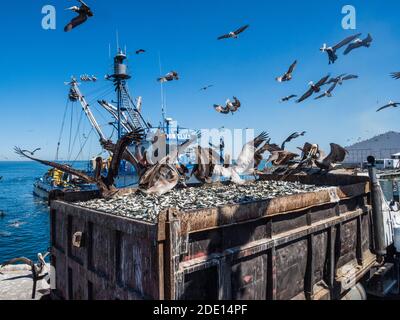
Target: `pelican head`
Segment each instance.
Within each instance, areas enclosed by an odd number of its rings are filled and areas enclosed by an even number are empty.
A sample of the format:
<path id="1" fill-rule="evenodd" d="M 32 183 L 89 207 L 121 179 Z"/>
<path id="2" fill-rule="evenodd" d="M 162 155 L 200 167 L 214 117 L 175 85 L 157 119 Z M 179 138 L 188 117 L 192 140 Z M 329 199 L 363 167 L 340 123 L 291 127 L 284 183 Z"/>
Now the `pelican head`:
<path id="1" fill-rule="evenodd" d="M 70 10 L 75 12 L 79 12 L 80 10 L 80 8 L 76 6 L 72 6 L 74 7 L 71 7 L 64 10 Z"/>
<path id="2" fill-rule="evenodd" d="M 325 52 L 328 48 L 326 43 L 324 43 L 322 47 L 321 46 L 320 51 Z"/>
<path id="3" fill-rule="evenodd" d="M 308 85 L 312 87 L 314 87 L 314 82 L 312 81 L 310 81 Z"/>

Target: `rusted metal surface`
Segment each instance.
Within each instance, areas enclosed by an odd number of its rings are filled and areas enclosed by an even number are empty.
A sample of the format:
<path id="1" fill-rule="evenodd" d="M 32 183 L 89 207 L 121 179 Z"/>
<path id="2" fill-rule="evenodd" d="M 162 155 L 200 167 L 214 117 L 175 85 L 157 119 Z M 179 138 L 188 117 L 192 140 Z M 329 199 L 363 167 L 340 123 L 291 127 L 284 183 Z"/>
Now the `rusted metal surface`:
<path id="1" fill-rule="evenodd" d="M 282 299 L 337 299 L 346 292 L 349 281 L 358 281 L 366 275 L 377 259 L 371 252 L 371 235 L 369 193 L 368 179 L 348 176 L 328 176 L 322 178 L 319 184 L 333 186 L 327 190 L 264 201 L 180 213 L 172 208 L 160 215 L 157 223 L 151 224 L 84 209 L 62 201 L 52 201 L 52 242 L 55 266 L 57 271 L 57 290 L 52 294 L 65 299 Z M 321 177 L 291 177 L 301 183 L 315 184 L 314 180 Z M 265 176 L 261 179 L 273 179 L 277 177 Z M 72 240 L 79 242 L 80 246 L 74 246 Z"/>

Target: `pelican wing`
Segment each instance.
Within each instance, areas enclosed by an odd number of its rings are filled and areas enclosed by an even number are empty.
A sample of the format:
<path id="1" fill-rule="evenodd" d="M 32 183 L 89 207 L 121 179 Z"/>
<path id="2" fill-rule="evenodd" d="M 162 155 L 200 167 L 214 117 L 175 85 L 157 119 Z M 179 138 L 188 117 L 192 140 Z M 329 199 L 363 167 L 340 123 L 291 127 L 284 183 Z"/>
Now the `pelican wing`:
<path id="1" fill-rule="evenodd" d="M 227 34 L 223 35 L 217 38 L 219 40 L 230 38 L 231 38 L 231 35 L 230 34 Z"/>
<path id="2" fill-rule="evenodd" d="M 295 69 L 297 65 L 297 60 L 295 61 L 294 62 L 290 67 L 288 71 L 288 74 L 294 73 L 293 72 Z"/>
<path id="3" fill-rule="evenodd" d="M 233 32 L 237 35 L 238 35 L 243 32 L 248 28 L 249 28 L 249 25 L 246 25 L 242 27 L 235 31 Z"/>
<path id="4" fill-rule="evenodd" d="M 328 75 L 324 77 L 318 81 L 315 85 L 316 87 L 320 87 L 324 85 L 328 80 L 330 76 L 331 75 Z"/>
<path id="5" fill-rule="evenodd" d="M 348 37 L 343 40 L 339 43 L 333 47 L 334 52 L 335 51 L 348 44 L 357 38 L 362 34 L 360 33 L 352 36 L 350 36 Z"/>
<path id="6" fill-rule="evenodd" d="M 348 153 L 348 151 L 340 145 L 333 143 L 330 144 L 331 148 L 331 151 L 329 155 L 324 159 L 324 162 L 328 162 L 332 164 L 339 163 L 343 162 L 345 159 Z"/>
<path id="7" fill-rule="evenodd" d="M 64 31 L 67 32 L 68 32 L 80 25 L 87 21 L 88 17 L 85 13 L 80 13 L 78 16 L 71 20 L 71 22 L 67 25 L 65 26 Z"/>
<path id="8" fill-rule="evenodd" d="M 390 74 L 392 78 L 396 79 L 396 80 L 400 79 L 400 72 L 394 72 Z"/>
<path id="9" fill-rule="evenodd" d="M 66 173 L 68 173 L 78 177 L 83 180 L 89 183 L 96 183 L 96 180 L 92 177 L 89 176 L 85 173 L 81 171 L 72 168 L 66 165 L 64 165 L 54 162 L 42 160 L 33 157 L 28 155 L 21 150 L 20 148 L 16 147 L 14 149 L 17 154 L 21 156 L 40 163 L 44 165 L 52 167 Z"/>
<path id="10" fill-rule="evenodd" d="M 388 104 L 378 109 L 377 112 L 379 112 L 383 110 L 389 108 L 397 106 L 396 105 L 391 103 L 389 104 Z"/>
<path id="11" fill-rule="evenodd" d="M 356 75 L 348 75 L 343 77 L 342 76 L 342 80 L 347 80 L 356 79 L 360 78 Z"/>
<path id="12" fill-rule="evenodd" d="M 359 47 L 363 46 L 363 44 L 360 40 L 360 42 L 356 42 L 349 44 L 347 48 L 346 49 L 343 54 L 346 55 L 348 54 L 355 49 L 359 48 Z"/>
<path id="13" fill-rule="evenodd" d="M 307 99 L 313 94 L 314 91 L 311 87 L 301 98 L 296 101 L 298 103 L 300 103 Z"/>
<path id="14" fill-rule="evenodd" d="M 108 172 L 107 181 L 107 185 L 112 186 L 114 182 L 115 177 L 119 174 L 119 167 L 122 160 L 124 154 L 128 146 L 134 142 L 138 143 L 142 141 L 143 137 L 143 129 L 138 128 L 122 137 L 117 143 L 113 152 L 112 160 Z"/>

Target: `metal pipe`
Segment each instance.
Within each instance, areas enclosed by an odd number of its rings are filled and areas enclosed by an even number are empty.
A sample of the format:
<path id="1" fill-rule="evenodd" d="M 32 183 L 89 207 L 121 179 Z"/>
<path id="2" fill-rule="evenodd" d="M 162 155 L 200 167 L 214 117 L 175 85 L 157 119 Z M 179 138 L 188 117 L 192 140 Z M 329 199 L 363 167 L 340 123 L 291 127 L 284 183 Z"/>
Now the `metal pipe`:
<path id="1" fill-rule="evenodd" d="M 377 178 L 376 171 L 376 163 L 374 157 L 370 156 L 368 159 L 369 166 L 368 167 L 369 176 L 371 184 L 372 215 L 374 236 L 374 250 L 376 254 L 380 257 L 385 256 L 387 252 L 386 247 L 385 234 L 384 219 L 382 209 L 382 202 L 379 182 Z"/>

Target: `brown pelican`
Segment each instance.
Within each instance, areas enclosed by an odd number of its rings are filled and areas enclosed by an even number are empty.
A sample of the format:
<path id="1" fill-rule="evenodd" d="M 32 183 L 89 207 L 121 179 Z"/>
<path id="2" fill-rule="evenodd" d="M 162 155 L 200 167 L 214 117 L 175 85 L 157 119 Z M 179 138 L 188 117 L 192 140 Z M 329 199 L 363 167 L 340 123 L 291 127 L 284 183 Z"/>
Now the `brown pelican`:
<path id="1" fill-rule="evenodd" d="M 206 86 L 200 89 L 200 91 L 205 91 L 212 87 L 213 87 L 213 85 L 210 85 Z"/>
<path id="2" fill-rule="evenodd" d="M 324 85 L 328 79 L 329 79 L 330 75 L 328 75 L 326 76 L 320 80 L 315 84 L 312 82 L 309 83 L 310 87 L 310 89 L 299 99 L 295 102 L 299 103 L 309 98 L 313 93 L 317 93 L 320 92 L 320 87 Z"/>
<path id="3" fill-rule="evenodd" d="M 138 55 L 146 52 L 146 50 L 142 49 L 140 49 L 135 52 L 137 56 Z"/>
<path id="4" fill-rule="evenodd" d="M 329 64 L 333 64 L 338 58 L 337 54 L 336 56 L 336 51 L 344 46 L 348 44 L 361 35 L 361 33 L 348 37 L 336 45 L 331 47 L 328 47 L 326 43 L 319 49 L 323 52 L 327 52 L 329 59 Z"/>
<path id="5" fill-rule="evenodd" d="M 372 36 L 369 33 L 367 37 L 368 38 L 362 39 L 364 40 L 358 39 L 356 39 L 353 43 L 349 44 L 349 45 L 344 52 L 344 56 L 348 54 L 355 49 L 362 47 L 364 47 L 369 48 L 373 40 Z"/>
<path id="6" fill-rule="evenodd" d="M 320 156 L 319 158 L 315 160 L 315 164 L 321 171 L 325 170 L 326 171 L 330 171 L 334 169 L 337 163 L 340 163 L 344 161 L 348 152 L 346 149 L 341 146 L 337 144 L 331 143 L 330 146 L 331 147 L 331 151 L 329 155 L 325 157 L 322 151 L 320 151 Z"/>
<path id="7" fill-rule="evenodd" d="M 175 80 L 179 80 L 179 76 L 177 72 L 173 71 L 170 72 L 166 75 L 163 77 L 157 79 L 157 81 L 161 82 L 162 83 L 169 82 Z"/>
<path id="8" fill-rule="evenodd" d="M 280 100 L 281 103 L 284 102 L 290 101 L 291 99 L 297 97 L 297 95 L 293 95 L 295 94 L 291 95 L 285 97 Z"/>
<path id="9" fill-rule="evenodd" d="M 316 97 L 315 100 L 322 99 L 320 98 L 327 97 L 332 97 L 332 93 L 335 88 L 336 88 L 337 84 L 337 81 L 336 83 L 332 83 L 334 84 L 326 91 L 322 94 Z"/>
<path id="10" fill-rule="evenodd" d="M 79 15 L 78 16 L 71 20 L 69 24 L 65 26 L 64 31 L 67 32 L 71 31 L 71 30 L 87 21 L 89 17 L 93 17 L 93 13 L 88 5 L 83 2 L 82 0 L 77 0 L 79 1 L 81 5 L 80 7 L 74 6 L 70 8 L 69 8 L 65 10 L 70 10 L 75 12 Z"/>
<path id="11" fill-rule="evenodd" d="M 292 78 L 292 74 L 294 70 L 295 69 L 297 64 L 297 59 L 289 68 L 289 70 L 282 76 L 276 78 L 277 81 L 279 82 L 283 82 L 290 81 Z"/>
<path id="12" fill-rule="evenodd" d="M 124 154 L 128 146 L 134 142 L 138 144 L 143 140 L 143 129 L 136 129 L 122 137 L 117 143 L 114 149 L 111 163 L 108 169 L 108 173 L 107 177 L 101 176 L 101 172 L 103 163 L 103 159 L 99 157 L 96 160 L 96 166 L 94 176 L 90 176 L 83 172 L 72 168 L 70 166 L 48 161 L 37 159 L 30 156 L 17 147 L 15 149 L 16 153 L 21 156 L 40 163 L 57 169 L 63 172 L 68 173 L 77 177 L 88 183 L 95 184 L 96 183 L 102 197 L 107 198 L 113 197 L 119 191 L 114 187 L 114 183 L 119 171 L 119 167 Z"/>
<path id="13" fill-rule="evenodd" d="M 226 103 L 226 105 L 229 109 L 232 114 L 233 114 L 239 110 L 241 106 L 241 102 L 235 97 L 233 97 L 233 101 L 232 101 L 228 99 Z"/>
<path id="14" fill-rule="evenodd" d="M 32 151 L 26 150 L 22 150 L 24 153 L 28 153 L 33 156 L 36 155 L 34 154 L 42 149 L 40 148 L 38 148 Z"/>
<path id="15" fill-rule="evenodd" d="M 396 108 L 400 106 L 400 102 L 396 102 L 390 101 L 388 104 L 378 109 L 377 112 L 379 112 L 385 109 L 390 108 Z"/>
<path id="16" fill-rule="evenodd" d="M 392 74 L 391 72 L 391 77 L 397 80 L 400 79 L 400 72 L 393 72 Z"/>
<path id="17" fill-rule="evenodd" d="M 196 163 L 193 168 L 191 175 L 195 177 L 196 179 L 202 183 L 206 183 L 208 184 L 212 183 L 212 179 L 214 172 L 215 167 L 220 159 L 220 155 L 212 148 L 203 148 L 200 146 L 198 146 L 196 152 Z"/>
<path id="18" fill-rule="evenodd" d="M 229 33 L 222 36 L 218 37 L 218 40 L 226 39 L 231 38 L 237 39 L 239 34 L 240 34 L 246 30 L 249 26 L 250 25 L 245 25 L 237 30 Z"/>
<path id="19" fill-rule="evenodd" d="M 44 279 L 44 277 L 48 275 L 46 274 L 44 275 L 42 274 L 46 265 L 45 259 L 51 254 L 47 253 L 43 256 L 40 252 L 38 255 L 38 261 L 36 264 L 32 261 L 31 260 L 24 257 L 12 259 L 8 261 L 1 264 L 0 268 L 3 268 L 9 265 L 13 265 L 22 263 L 23 264 L 27 265 L 31 268 L 33 283 L 32 295 L 32 299 L 35 299 L 36 295 L 37 280 L 38 281 Z"/>
<path id="20" fill-rule="evenodd" d="M 326 84 L 336 83 L 340 85 L 342 85 L 344 81 L 350 80 L 353 79 L 358 79 L 358 77 L 357 75 L 349 74 L 351 75 L 344 74 L 342 74 L 337 77 L 333 78 L 330 79 Z"/>
<path id="21" fill-rule="evenodd" d="M 290 135 L 282 144 L 281 149 L 284 150 L 285 150 L 285 145 L 293 140 L 305 135 L 308 132 L 304 131 L 302 132 L 296 132 Z"/>

